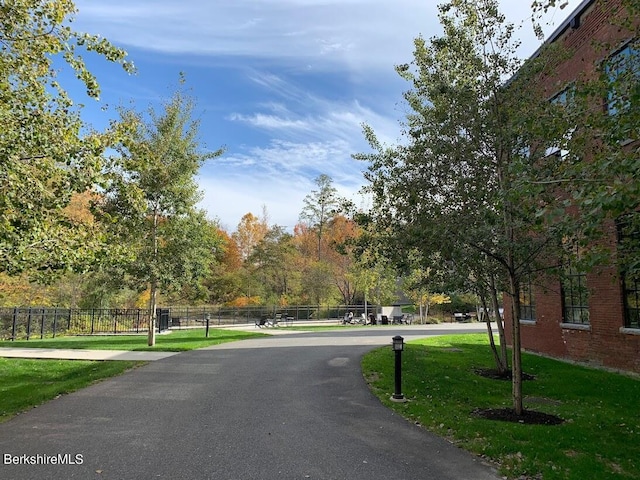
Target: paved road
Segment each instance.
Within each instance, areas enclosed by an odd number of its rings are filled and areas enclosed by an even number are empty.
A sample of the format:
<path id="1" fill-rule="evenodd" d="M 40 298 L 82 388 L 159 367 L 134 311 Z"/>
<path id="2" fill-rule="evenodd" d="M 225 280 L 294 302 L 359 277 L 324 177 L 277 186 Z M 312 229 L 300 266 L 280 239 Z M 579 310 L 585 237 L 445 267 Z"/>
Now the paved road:
<path id="1" fill-rule="evenodd" d="M 168 357 L 48 403 L 0 425 L 0 479 L 186 479 L 190 480 L 287 479 L 373 480 L 402 479 L 499 479 L 495 471 L 460 449 L 410 423 L 386 409 L 369 391 L 359 370 L 361 356 L 375 345 L 387 344 L 396 332 L 408 339 L 449 332 L 438 327 L 400 327 L 282 335 L 221 345 Z M 75 465 L 7 465 L 7 460 L 44 461 L 57 454 L 68 454 Z"/>

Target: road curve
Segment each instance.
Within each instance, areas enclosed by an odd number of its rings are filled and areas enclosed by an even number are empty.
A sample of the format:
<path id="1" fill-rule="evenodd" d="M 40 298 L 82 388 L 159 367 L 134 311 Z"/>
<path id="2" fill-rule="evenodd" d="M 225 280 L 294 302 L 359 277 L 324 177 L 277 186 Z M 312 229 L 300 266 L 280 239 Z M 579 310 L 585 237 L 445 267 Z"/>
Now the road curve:
<path id="1" fill-rule="evenodd" d="M 403 326 L 344 330 L 337 332 L 295 333 L 220 345 L 164 358 L 69 395 L 63 396 L 0 425 L 0 479 L 185 479 L 189 480 L 294 479 L 362 480 L 413 479 L 453 479 L 494 480 L 500 478 L 495 471 L 475 457 L 408 422 L 383 406 L 369 391 L 360 371 L 360 357 L 373 347 L 390 343 L 391 337 L 398 333 L 408 339 L 458 331 L 477 331 L 480 327 Z"/>

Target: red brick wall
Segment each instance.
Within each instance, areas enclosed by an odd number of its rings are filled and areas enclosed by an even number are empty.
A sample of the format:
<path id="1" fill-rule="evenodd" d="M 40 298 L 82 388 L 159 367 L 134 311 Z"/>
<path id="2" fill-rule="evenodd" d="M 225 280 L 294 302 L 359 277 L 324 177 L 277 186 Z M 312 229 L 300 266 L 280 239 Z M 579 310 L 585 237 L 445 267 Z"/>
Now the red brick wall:
<path id="1" fill-rule="evenodd" d="M 621 286 L 613 268 L 609 268 L 587 275 L 587 283 L 590 293 L 589 301 L 590 323 L 588 330 L 563 326 L 562 306 L 559 282 L 549 282 L 547 288 L 534 286 L 534 299 L 536 306 L 536 320 L 534 324 L 521 322 L 521 333 L 522 347 L 527 350 L 555 357 L 569 359 L 594 365 L 640 373 L 640 335 L 620 332 L 624 322 L 623 302 Z M 508 340 L 511 335 L 511 305 L 509 297 L 505 297 L 505 327 Z"/>
<path id="2" fill-rule="evenodd" d="M 624 322 L 623 291 L 615 268 L 611 267 L 588 274 L 587 281 L 589 292 L 590 325 L 588 329 L 564 328 L 560 285 L 558 281 L 546 281 L 544 286 L 534 286 L 534 299 L 536 306 L 536 323 L 521 323 L 521 336 L 523 349 L 555 357 L 569 359 L 590 364 L 640 373 L 640 335 L 620 332 Z M 597 65 L 610 52 L 594 46 L 598 42 L 614 47 L 631 38 L 632 34 L 620 27 L 614 18 L 623 19 L 626 13 L 620 6 L 620 0 L 604 0 L 593 3 L 581 16 L 578 29 L 568 28 L 557 41 L 563 42 L 573 53 L 572 57 L 558 66 L 553 76 L 542 80 L 549 97 L 562 89 L 570 82 L 582 75 L 592 75 Z M 505 310 L 507 338 L 511 337 L 511 305 L 509 297 L 505 296 Z"/>

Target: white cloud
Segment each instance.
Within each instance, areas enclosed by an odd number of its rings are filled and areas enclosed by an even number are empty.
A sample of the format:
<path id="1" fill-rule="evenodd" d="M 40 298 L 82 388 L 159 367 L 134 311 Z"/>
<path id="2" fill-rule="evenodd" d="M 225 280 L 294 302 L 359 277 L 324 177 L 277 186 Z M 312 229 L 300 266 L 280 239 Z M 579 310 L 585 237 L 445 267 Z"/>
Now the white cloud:
<path id="1" fill-rule="evenodd" d="M 349 65 L 360 68 L 387 68 L 411 54 L 412 40 L 418 33 L 434 31 L 437 24 L 435 3 L 413 0 L 287 1 L 237 0 L 233 2 L 211 2 L 207 0 L 187 0 L 177 3 L 172 0 L 138 0 L 133 6 L 129 0 L 112 0 L 108 2 L 93 2 L 86 0 L 78 0 L 78 22 L 83 29 L 100 32 L 115 43 L 143 49 L 174 53 L 245 56 L 277 59 L 295 64 L 303 61 L 317 68 L 333 68 L 337 65 Z"/>

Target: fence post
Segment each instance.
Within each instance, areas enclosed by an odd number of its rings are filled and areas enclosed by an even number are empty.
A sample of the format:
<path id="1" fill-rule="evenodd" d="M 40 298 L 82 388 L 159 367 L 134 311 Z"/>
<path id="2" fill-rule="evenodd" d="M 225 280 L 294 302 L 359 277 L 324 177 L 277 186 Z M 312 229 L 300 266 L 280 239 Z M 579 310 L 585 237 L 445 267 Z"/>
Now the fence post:
<path id="1" fill-rule="evenodd" d="M 91 310 L 91 333 L 93 336 L 94 331 L 95 313 L 95 308 L 94 308 L 92 309 Z"/>
<path id="2" fill-rule="evenodd" d="M 18 314 L 18 310 L 17 307 L 14 307 L 13 319 L 12 326 L 12 334 L 11 338 L 13 342 L 14 341 L 16 336 L 16 327 Z"/>
<path id="3" fill-rule="evenodd" d="M 58 307 L 54 308 L 54 312 L 53 329 L 53 337 L 54 339 L 56 335 L 57 321 L 57 308 Z"/>
<path id="4" fill-rule="evenodd" d="M 114 319 L 114 334 L 118 333 L 117 332 L 117 325 L 118 311 L 120 310 L 116 309 L 115 308 Z"/>
<path id="5" fill-rule="evenodd" d="M 26 339 L 29 340 L 30 338 L 30 333 L 32 314 L 32 308 L 30 307 L 29 306 L 28 311 L 27 326 Z"/>
<path id="6" fill-rule="evenodd" d="M 40 338 L 42 339 L 44 338 L 45 320 L 45 309 L 43 308 L 41 312 L 41 334 Z"/>

